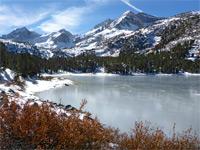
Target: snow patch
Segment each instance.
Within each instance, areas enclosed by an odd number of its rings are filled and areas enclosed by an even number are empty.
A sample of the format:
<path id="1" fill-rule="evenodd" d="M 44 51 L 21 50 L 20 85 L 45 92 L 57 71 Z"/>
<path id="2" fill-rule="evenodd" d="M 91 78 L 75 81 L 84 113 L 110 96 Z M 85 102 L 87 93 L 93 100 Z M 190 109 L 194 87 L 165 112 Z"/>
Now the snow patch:
<path id="1" fill-rule="evenodd" d="M 193 44 L 191 49 L 189 51 L 189 56 L 185 59 L 189 60 L 194 61 L 199 57 L 200 57 L 200 39 L 196 40 L 195 40 L 194 44 Z"/>
<path id="2" fill-rule="evenodd" d="M 2 81 L 11 82 L 14 78 L 16 76 L 15 72 L 9 69 L 4 69 L 6 70 L 0 69 L 0 81 Z"/>

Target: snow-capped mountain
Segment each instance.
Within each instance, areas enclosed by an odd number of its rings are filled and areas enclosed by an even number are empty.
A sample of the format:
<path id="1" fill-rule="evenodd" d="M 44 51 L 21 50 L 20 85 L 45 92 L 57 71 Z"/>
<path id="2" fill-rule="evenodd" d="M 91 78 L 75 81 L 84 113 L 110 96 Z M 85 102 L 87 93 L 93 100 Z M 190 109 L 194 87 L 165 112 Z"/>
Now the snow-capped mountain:
<path id="1" fill-rule="evenodd" d="M 94 53 L 98 56 L 118 56 L 121 52 L 133 50 L 139 53 L 148 53 L 153 52 L 153 49 L 159 49 L 163 51 L 168 51 L 172 48 L 178 43 L 184 43 L 184 41 L 194 41 L 195 45 L 193 47 L 192 51 L 195 52 L 195 56 L 199 55 L 200 45 L 200 16 L 200 12 L 192 11 L 161 20 L 159 20 L 148 26 L 139 29 L 135 31 L 119 29 L 115 28 L 109 28 L 109 27 L 98 33 L 92 32 L 94 29 L 87 33 L 86 35 L 90 35 L 90 38 L 84 40 L 76 44 L 76 47 L 70 49 L 65 49 L 66 53 L 70 54 L 74 56 L 79 55 L 84 52 L 88 52 L 92 51 Z M 146 24 L 151 22 L 149 18 L 155 18 L 151 16 L 143 13 L 138 14 Z M 112 22 L 109 26 L 114 24 L 119 25 L 122 21 L 123 23 L 120 25 L 124 25 L 124 19 L 118 19 Z M 133 14 L 130 12 L 126 12 L 121 18 L 127 18 L 127 14 L 132 16 Z"/>
<path id="2" fill-rule="evenodd" d="M 192 51 L 194 52 L 195 50 L 195 56 L 200 55 L 200 12 L 199 12 L 191 11 L 193 12 L 182 13 L 184 14 L 177 15 L 173 17 L 161 20 L 159 20 L 152 24 L 148 26 L 132 32 L 132 33 L 124 35 L 116 36 L 103 42 L 102 45 L 104 45 L 104 49 L 108 49 L 109 51 L 105 54 L 103 55 L 109 55 L 118 56 L 121 52 L 134 50 L 137 53 L 150 53 L 156 51 L 154 50 L 165 51 L 169 51 L 175 46 L 179 43 L 183 45 L 185 41 L 194 42 L 194 45 Z"/>
<path id="3" fill-rule="evenodd" d="M 97 52 L 98 50 L 97 55 L 105 55 L 103 54 L 108 52 L 106 51 L 110 51 L 104 48 L 103 49 L 104 45 L 101 44 L 105 42 L 105 41 L 115 37 L 117 36 L 129 34 L 136 30 L 146 26 L 158 20 L 163 19 L 158 17 L 153 16 L 143 13 L 134 14 L 134 13 L 130 11 L 126 11 L 122 16 L 114 20 L 108 19 L 101 23 L 97 25 L 91 30 L 85 34 L 77 37 L 75 38 L 76 45 L 73 49 L 69 50 L 65 50 L 68 52 L 77 51 L 82 51 L 94 50 L 94 48 Z"/>
<path id="4" fill-rule="evenodd" d="M 194 45 L 188 54 L 193 56 L 198 57 L 200 48 L 200 12 L 193 11 L 185 13 L 168 18 L 161 18 L 142 13 L 135 14 L 131 11 L 127 11 L 120 17 L 114 20 L 109 19 L 95 26 L 95 27 L 85 34 L 76 36 L 67 31 L 63 29 L 57 32 L 46 34 L 40 36 L 35 38 L 28 43 L 23 43 L 13 42 L 13 39 L 9 40 L 0 40 L 5 43 L 9 51 L 20 53 L 26 52 L 31 54 L 40 55 L 41 57 L 48 58 L 58 56 L 63 56 L 67 57 L 72 56 L 77 56 L 86 53 L 90 54 L 92 53 L 98 56 L 112 56 L 116 57 L 120 55 L 120 53 L 133 50 L 137 53 L 149 53 L 154 52 L 154 50 L 168 51 L 172 48 L 178 43 L 184 43 L 184 41 L 193 41 Z M 20 33 L 23 31 L 21 27 L 21 30 L 16 30 Z M 16 31 L 11 32 L 16 34 Z M 190 59 L 189 55 L 187 59 Z M 27 31 L 24 29 L 25 33 Z M 20 35 L 24 35 L 23 33 Z"/>
<path id="5" fill-rule="evenodd" d="M 115 20 L 110 24 L 110 28 L 115 28 L 129 30 L 135 30 L 139 28 L 142 28 L 151 24 L 158 20 L 165 19 L 163 18 L 158 17 L 143 13 L 143 12 L 136 14 L 132 13 L 134 12 L 128 11 L 126 12 L 120 17 Z"/>
<path id="6" fill-rule="evenodd" d="M 140 28 L 144 27 L 146 22 L 151 23 L 161 18 L 151 16 L 146 14 L 135 14 L 131 11 L 127 11 L 120 17 L 114 20 L 108 19 L 101 23 L 97 25 L 91 30 L 85 34 L 77 36 L 73 35 L 69 32 L 64 29 L 57 31 L 59 32 L 54 32 L 46 34 L 40 36 L 39 34 L 30 31 L 24 27 L 24 28 L 17 29 L 7 35 L 4 35 L 0 38 L 10 40 L 12 41 L 7 41 L 6 45 L 11 42 L 27 42 L 31 45 L 35 46 L 43 51 L 45 49 L 54 54 L 48 54 L 49 57 L 52 57 L 58 54 L 63 54 L 68 56 L 68 54 L 71 56 L 76 56 L 80 54 L 89 50 L 94 50 L 92 49 L 100 50 L 97 55 L 103 55 L 104 51 L 101 51 L 104 46 L 102 43 L 109 39 L 120 35 L 129 34 L 133 31 Z M 10 47 L 13 47 L 13 43 L 11 45 Z M 21 51 L 20 47 L 18 52 Z M 144 23 L 141 21 L 143 19 Z M 45 56 L 47 55 L 45 52 Z M 55 53 L 56 50 L 56 54 Z"/>
<path id="7" fill-rule="evenodd" d="M 140 28 L 144 27 L 153 23 L 158 20 L 164 19 L 162 18 L 150 15 L 143 13 L 134 14 L 134 13 L 130 11 L 126 11 L 122 16 L 114 20 L 108 19 L 101 23 L 100 23 L 97 25 L 91 30 L 87 33 L 86 32 L 86 36 L 88 34 L 94 33 L 98 33 L 106 29 L 110 29 L 111 30 L 114 28 L 121 30 L 130 30 L 132 31 L 137 29 Z"/>
<path id="8" fill-rule="evenodd" d="M 75 36 L 73 35 L 69 32 L 64 29 L 62 29 L 57 32 L 53 32 L 48 34 L 41 35 L 41 36 L 36 38 L 30 42 L 32 44 L 38 47 L 43 48 L 70 48 L 75 46 L 73 45 L 75 45 L 73 41 Z"/>
<path id="9" fill-rule="evenodd" d="M 1 36 L 0 38 L 5 39 L 11 40 L 13 41 L 24 42 L 28 42 L 40 36 L 38 33 L 31 31 L 30 31 L 25 27 L 17 29 L 6 35 Z"/>
<path id="10" fill-rule="evenodd" d="M 105 32 L 108 35 L 110 31 L 111 37 L 113 34 L 115 35 L 118 35 L 120 30 L 124 31 L 125 30 L 129 31 L 133 31 L 146 26 L 158 20 L 163 19 L 158 17 L 153 16 L 143 13 L 134 14 L 134 13 L 130 11 L 126 11 L 122 16 L 114 20 L 108 19 L 101 23 L 100 23 L 97 25 L 91 30 L 85 34 L 80 36 L 81 37 L 77 37 L 78 40 L 76 41 L 79 42 L 85 40 L 93 36 L 95 36 L 95 34 L 98 34 L 98 36 L 101 31 L 103 36 Z M 114 33 L 116 30 L 116 33 L 114 34 Z"/>

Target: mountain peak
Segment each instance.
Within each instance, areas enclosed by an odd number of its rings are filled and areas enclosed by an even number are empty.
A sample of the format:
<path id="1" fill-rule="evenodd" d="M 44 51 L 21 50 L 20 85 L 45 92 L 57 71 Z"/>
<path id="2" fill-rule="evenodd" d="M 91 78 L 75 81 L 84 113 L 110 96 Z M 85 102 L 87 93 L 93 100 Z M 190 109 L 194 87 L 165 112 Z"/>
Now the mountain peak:
<path id="1" fill-rule="evenodd" d="M 130 11 L 126 11 L 123 15 L 122 13 L 122 16 L 118 18 L 111 23 L 111 27 L 113 28 L 114 26 L 114 28 L 123 29 L 131 30 L 135 30 L 139 28 L 143 27 L 143 24 L 137 17 L 134 13 Z"/>
<path id="2" fill-rule="evenodd" d="M 121 18 L 120 16 L 121 19 L 128 18 L 132 18 L 137 19 L 136 15 L 131 11 L 129 10 L 122 14 Z"/>
<path id="3" fill-rule="evenodd" d="M 28 42 L 34 39 L 35 38 L 40 36 L 38 33 L 30 31 L 25 27 L 20 28 L 16 29 L 10 33 L 6 35 L 4 35 L 0 38 L 12 40 L 15 41 L 24 42 Z"/>
<path id="4" fill-rule="evenodd" d="M 64 29 L 62 29 L 57 32 L 62 34 L 61 35 L 63 34 L 67 36 L 65 37 L 73 37 L 73 35 L 68 31 Z M 59 34 L 59 36 L 60 36 L 60 35 Z"/>
<path id="5" fill-rule="evenodd" d="M 123 14 L 122 16 L 133 15 L 134 13 L 132 11 L 128 10 L 124 13 Z"/>
<path id="6" fill-rule="evenodd" d="M 65 30 L 65 29 L 60 29 L 58 32 L 62 33 L 69 32 Z"/>
<path id="7" fill-rule="evenodd" d="M 15 30 L 29 30 L 25 27 L 20 27 L 22 28 L 18 28 Z"/>
<path id="8" fill-rule="evenodd" d="M 30 31 L 25 27 L 21 27 L 23 28 L 18 28 L 13 31 L 14 32 L 23 32 Z"/>

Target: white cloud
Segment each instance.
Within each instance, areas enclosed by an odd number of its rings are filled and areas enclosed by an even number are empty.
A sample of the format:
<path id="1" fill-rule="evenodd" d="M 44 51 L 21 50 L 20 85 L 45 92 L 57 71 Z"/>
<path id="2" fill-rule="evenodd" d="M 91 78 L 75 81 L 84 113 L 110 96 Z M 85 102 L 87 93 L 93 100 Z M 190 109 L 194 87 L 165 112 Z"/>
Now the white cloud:
<path id="1" fill-rule="evenodd" d="M 112 0 L 83 0 L 85 4 L 85 5 L 77 7 L 69 7 L 63 10 L 64 9 L 60 10 L 57 8 L 60 8 L 60 4 L 51 5 L 43 7 L 43 9 L 39 8 L 33 9 L 35 10 L 30 10 L 24 7 L 27 5 L 0 5 L 0 34 L 4 34 L 7 33 L 16 28 L 24 26 L 30 26 L 33 30 L 40 29 L 41 31 L 48 32 L 52 32 L 57 31 L 63 28 L 64 28 L 73 32 L 74 31 L 79 27 L 80 27 L 84 20 L 88 20 L 88 18 L 89 14 L 99 7 L 101 5 L 103 5 Z M 37 26 L 33 26 L 36 25 L 37 23 Z"/>
<path id="2" fill-rule="evenodd" d="M 139 12 L 143 12 L 143 11 L 137 8 L 130 3 L 130 0 L 120 0 L 132 8 Z"/>
<path id="3" fill-rule="evenodd" d="M 13 28 L 23 26 L 27 26 L 38 22 L 46 17 L 50 12 L 49 10 L 43 10 L 35 12 L 28 11 L 22 11 L 25 10 L 21 7 L 16 5 L 11 7 L 9 7 L 5 5 L 0 5 L 0 25 L 1 29 L 0 33 L 4 33 L 8 31 L 5 31 L 9 29 L 9 28 Z"/>
<path id="4" fill-rule="evenodd" d="M 52 15 L 50 20 L 48 20 L 44 22 L 39 26 L 37 28 L 41 29 L 43 31 L 48 32 L 52 32 L 57 31 L 63 28 L 73 32 L 76 28 L 80 26 L 83 21 L 89 17 L 87 15 L 95 10 L 98 6 L 106 3 L 111 0 L 84 0 L 85 2 L 85 6 L 73 7 L 68 8 L 61 12 L 58 12 Z"/>
<path id="5" fill-rule="evenodd" d="M 71 7 L 61 12 L 59 12 L 51 16 L 52 18 L 49 20 L 42 23 L 38 28 L 46 32 L 50 32 L 57 31 L 63 28 L 68 29 L 66 30 L 71 30 L 76 27 L 80 25 L 81 21 L 82 23 L 83 16 L 91 10 L 91 7 L 87 6 L 89 7 Z"/>

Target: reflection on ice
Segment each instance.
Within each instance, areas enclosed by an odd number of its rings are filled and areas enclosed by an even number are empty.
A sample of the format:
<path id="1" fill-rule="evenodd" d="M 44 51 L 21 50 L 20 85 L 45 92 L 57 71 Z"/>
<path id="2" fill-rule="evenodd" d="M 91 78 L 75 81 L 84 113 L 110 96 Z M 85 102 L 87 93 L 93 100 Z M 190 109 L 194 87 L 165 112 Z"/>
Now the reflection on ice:
<path id="1" fill-rule="evenodd" d="M 71 86 L 52 90 L 40 93 L 39 95 L 41 98 L 53 100 L 58 103 L 61 98 L 64 104 L 70 104 L 75 107 L 79 107 L 82 99 L 86 98 L 88 102 L 86 109 L 93 113 L 93 116 L 98 115 L 98 117 L 103 124 L 111 125 L 120 128 L 121 131 L 129 131 L 134 124 L 134 121 L 143 121 L 147 120 L 154 124 L 156 123 L 161 126 L 166 133 L 169 133 L 170 129 L 172 129 L 174 122 L 176 122 L 176 129 L 180 131 L 188 129 L 190 125 L 200 134 L 199 126 L 200 114 L 200 81 L 200 76 L 194 76 L 187 77 L 181 76 L 124 76 L 104 77 L 86 76 L 78 77 L 68 76 L 69 79 L 79 82 L 84 82 L 84 84 Z"/>

